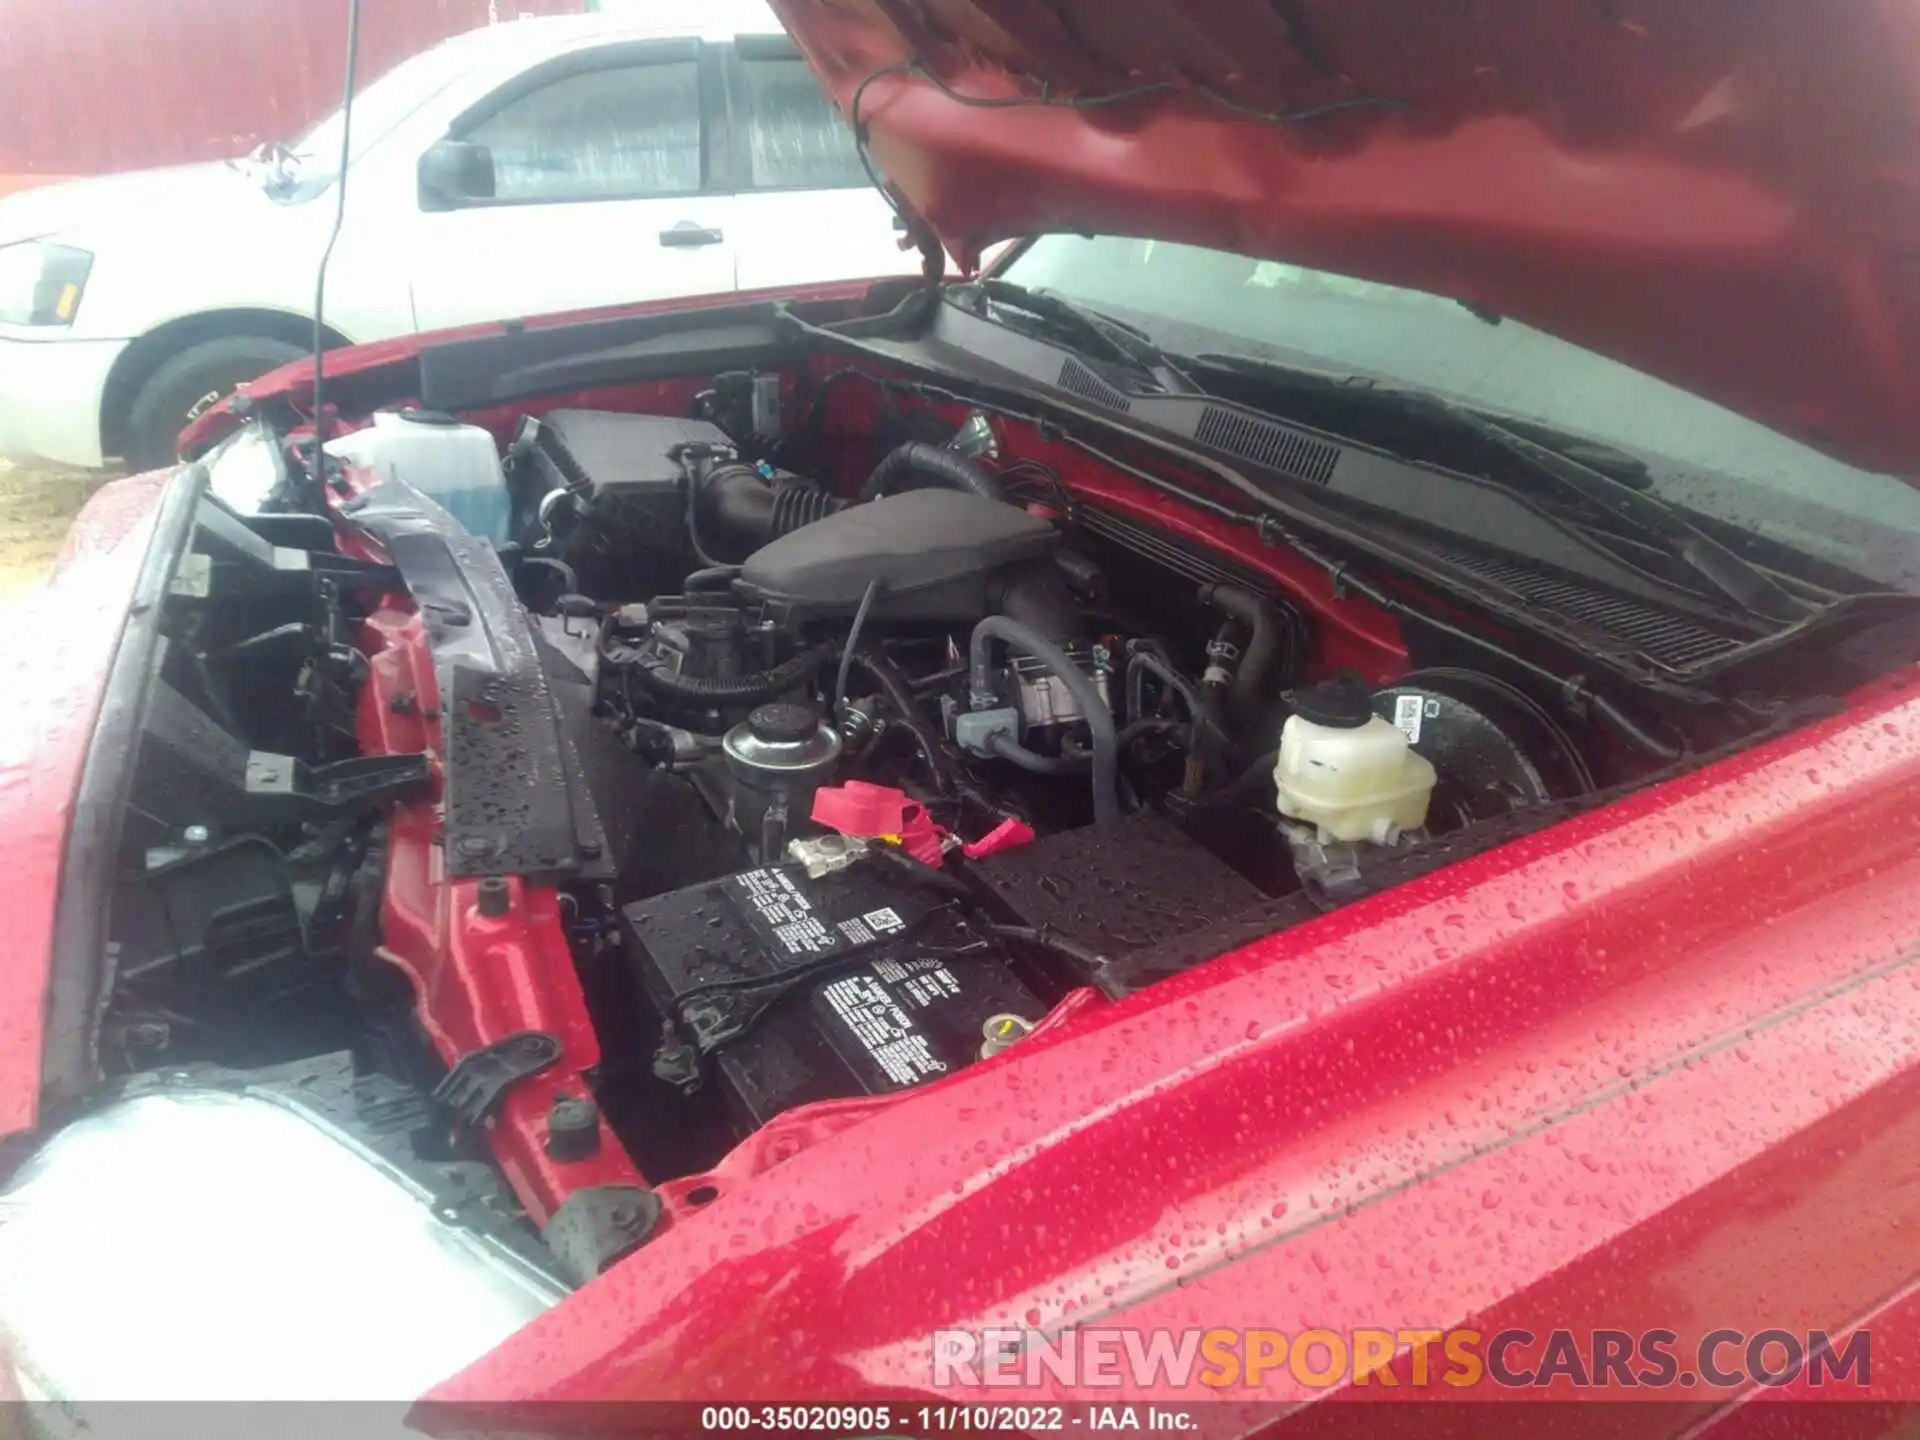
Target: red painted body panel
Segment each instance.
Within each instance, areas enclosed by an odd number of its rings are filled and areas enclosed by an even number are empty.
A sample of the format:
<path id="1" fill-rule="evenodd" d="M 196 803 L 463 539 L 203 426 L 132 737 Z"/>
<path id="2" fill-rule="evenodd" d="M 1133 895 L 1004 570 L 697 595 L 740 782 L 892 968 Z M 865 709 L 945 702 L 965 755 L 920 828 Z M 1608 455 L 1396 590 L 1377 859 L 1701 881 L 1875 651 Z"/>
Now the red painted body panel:
<path id="1" fill-rule="evenodd" d="M 864 85 L 859 114 L 880 171 L 964 263 L 994 240 L 1048 231 L 1120 233 L 1217 246 L 1468 299 L 1677 383 L 1863 465 L 1920 473 L 1920 416 L 1910 402 L 1920 361 L 1920 286 L 1909 258 L 1920 243 L 1920 11 L 1884 0 L 1532 0 L 1524 5 L 1432 5 L 1409 0 L 1295 0 L 1273 6 L 1225 0 L 1060 0 L 774 0 L 776 9 L 844 110 Z M 913 59 L 959 93 L 992 101 L 1102 99 L 1145 86 L 1166 87 L 1129 103 L 966 108 L 921 79 L 875 73 Z M 1260 116 L 1371 97 L 1390 98 L 1404 108 L 1351 110 L 1295 125 Z"/>
<path id="2" fill-rule="evenodd" d="M 31 1128 L 37 1119 L 44 1015 L 56 898 L 79 781 L 105 685 L 152 532 L 153 517 L 168 477 L 154 473 L 120 481 L 97 494 L 78 517 L 44 587 L 0 606 L 0 849 L 0 873 L 7 877 L 7 923 L 0 927 L 0 1137 Z"/>
<path id="3" fill-rule="evenodd" d="M 435 1398 L 834 1397 L 928 1390 L 933 1328 L 1107 1323 L 1146 1326 L 1666 1325 L 1688 1337 L 1718 1326 L 1845 1325 L 1908 1281 L 1920 1195 L 1911 1163 L 1920 1027 L 1920 701 L 1893 687 L 1846 715 L 1207 964 L 1117 1005 L 1099 1007 L 797 1153 L 619 1266 L 441 1390 Z"/>
<path id="4" fill-rule="evenodd" d="M 494 1120 L 491 1141 L 506 1178 L 537 1220 L 545 1221 L 570 1191 L 587 1185 L 640 1183 L 640 1176 L 605 1126 L 597 1154 L 575 1162 L 556 1161 L 544 1150 L 546 1116 L 556 1094 L 590 1095 L 582 1072 L 599 1063 L 600 1053 L 561 926 L 559 897 L 553 889 L 510 879 L 511 903 L 506 916 L 486 917 L 476 909 L 477 881 L 448 881 L 444 871 L 438 796 L 397 806 L 388 842 L 388 870 L 382 920 L 387 958 L 406 974 L 415 989 L 421 1026 L 441 1059 L 450 1065 L 462 1055 L 517 1032 L 539 1030 L 560 1040 L 563 1058 L 553 1068 L 509 1089 Z M 363 754 L 418 753 L 429 746 L 439 754 L 438 694 L 432 659 L 418 615 L 409 602 L 376 611 L 363 626 L 361 647 L 370 658 L 370 679 L 361 693 L 356 726 Z"/>
<path id="5" fill-rule="evenodd" d="M 135 9 L 107 0 L 75 0 L 52 7 L 32 0 L 0 0 L 0 94 L 7 98 L 7 126 L 0 133 L 0 176 L 72 177 L 242 155 L 263 141 L 292 138 L 339 104 L 347 7 L 329 0 L 145 0 Z M 572 13 L 585 8 L 580 0 L 416 0 L 412 3 L 363 5 L 359 68 L 362 84 L 440 39 L 489 23 L 489 14 Z"/>

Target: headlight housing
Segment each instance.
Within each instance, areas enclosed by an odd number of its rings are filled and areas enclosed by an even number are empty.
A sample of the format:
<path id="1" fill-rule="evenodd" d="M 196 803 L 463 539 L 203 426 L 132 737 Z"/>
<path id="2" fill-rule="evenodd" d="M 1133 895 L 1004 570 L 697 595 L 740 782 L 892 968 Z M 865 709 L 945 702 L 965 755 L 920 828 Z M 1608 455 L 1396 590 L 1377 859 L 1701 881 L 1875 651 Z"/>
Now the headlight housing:
<path id="1" fill-rule="evenodd" d="M 95 1402 L 134 1400 L 344 1400 L 388 1402 L 371 1410 L 396 1423 L 406 1404 L 525 1325 L 565 1292 L 504 1248 L 446 1220 L 426 1193 L 304 1106 L 280 1094 L 199 1088 L 191 1083 L 107 1105 L 55 1134 L 0 1190 L 0 1367 L 0 1395 L 13 1386 L 101 1424 L 111 1415 Z"/>
<path id="2" fill-rule="evenodd" d="M 93 260 L 91 252 L 45 240 L 33 240 L 0 246 L 0 324 L 31 327 L 67 327 L 74 322 Z"/>

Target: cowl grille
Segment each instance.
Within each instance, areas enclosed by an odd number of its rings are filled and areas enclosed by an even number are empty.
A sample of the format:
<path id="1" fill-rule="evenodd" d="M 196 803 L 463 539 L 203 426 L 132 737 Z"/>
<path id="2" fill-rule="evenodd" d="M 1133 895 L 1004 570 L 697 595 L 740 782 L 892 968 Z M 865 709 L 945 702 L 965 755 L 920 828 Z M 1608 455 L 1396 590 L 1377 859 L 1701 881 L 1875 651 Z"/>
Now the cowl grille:
<path id="1" fill-rule="evenodd" d="M 1674 669 L 1697 665 L 1724 655 L 1745 643 L 1743 638 L 1717 632 L 1691 617 L 1681 617 L 1637 600 L 1503 558 L 1447 549 L 1422 540 L 1421 547 L 1452 565 L 1515 595 L 1552 618 L 1590 628 L 1632 646 L 1651 659 Z"/>
<path id="2" fill-rule="evenodd" d="M 1300 480 L 1323 485 L 1329 482 L 1342 453 L 1339 446 L 1280 425 L 1211 405 L 1202 414 L 1193 436 L 1198 442 Z"/>
<path id="3" fill-rule="evenodd" d="M 1125 395 L 1082 364 L 1070 357 L 1063 361 L 1057 384 L 1060 389 L 1113 410 L 1124 413 L 1131 411 L 1131 403 Z"/>

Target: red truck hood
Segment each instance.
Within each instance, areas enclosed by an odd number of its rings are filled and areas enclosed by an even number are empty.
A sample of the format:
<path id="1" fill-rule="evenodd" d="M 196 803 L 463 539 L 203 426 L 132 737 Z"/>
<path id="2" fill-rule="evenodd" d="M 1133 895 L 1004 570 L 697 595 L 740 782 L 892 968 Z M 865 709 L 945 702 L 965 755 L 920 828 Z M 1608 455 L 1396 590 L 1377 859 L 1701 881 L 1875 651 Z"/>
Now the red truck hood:
<path id="1" fill-rule="evenodd" d="M 103 697 L 154 532 L 155 516 L 169 477 L 156 473 L 121 481 L 97 494 L 77 518 L 45 587 L 0 606 L 0 741 L 0 866 L 10 882 L 5 922 L 0 928 L 0 1138 L 32 1128 L 39 1109 L 57 904 L 85 766 Z"/>
<path id="2" fill-rule="evenodd" d="M 1517 5 L 1436 5 L 1400 0 L 1144 0 L 1120 6 L 1088 0 L 772 0 L 842 109 L 858 108 L 872 156 L 900 196 L 965 264 L 994 240 L 1052 230 L 1148 235 L 1283 259 L 1470 300 L 1657 375 L 1858 465 L 1920 474 L 1920 408 L 1911 404 L 1920 352 L 1920 135 L 1920 10 L 1868 0 L 1543 0 Z M 1276 115 L 1375 101 L 1290 124 Z M 934 84 L 1003 106 L 977 109 L 942 94 Z"/>

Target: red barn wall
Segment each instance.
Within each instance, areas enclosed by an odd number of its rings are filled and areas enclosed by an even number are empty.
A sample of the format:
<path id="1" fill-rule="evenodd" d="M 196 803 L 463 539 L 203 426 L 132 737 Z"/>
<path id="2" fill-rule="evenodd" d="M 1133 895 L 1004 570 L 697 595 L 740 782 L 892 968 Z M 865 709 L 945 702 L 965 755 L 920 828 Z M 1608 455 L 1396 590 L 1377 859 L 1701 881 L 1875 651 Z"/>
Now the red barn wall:
<path id="1" fill-rule="evenodd" d="M 37 180 L 205 160 L 244 152 L 263 140 L 291 137 L 339 103 L 346 23 L 346 0 L 0 0 L 0 193 Z M 359 75 L 362 83 L 437 40 L 489 22 L 490 0 L 361 0 Z M 579 11 L 585 0 L 494 0 L 498 16 Z"/>

